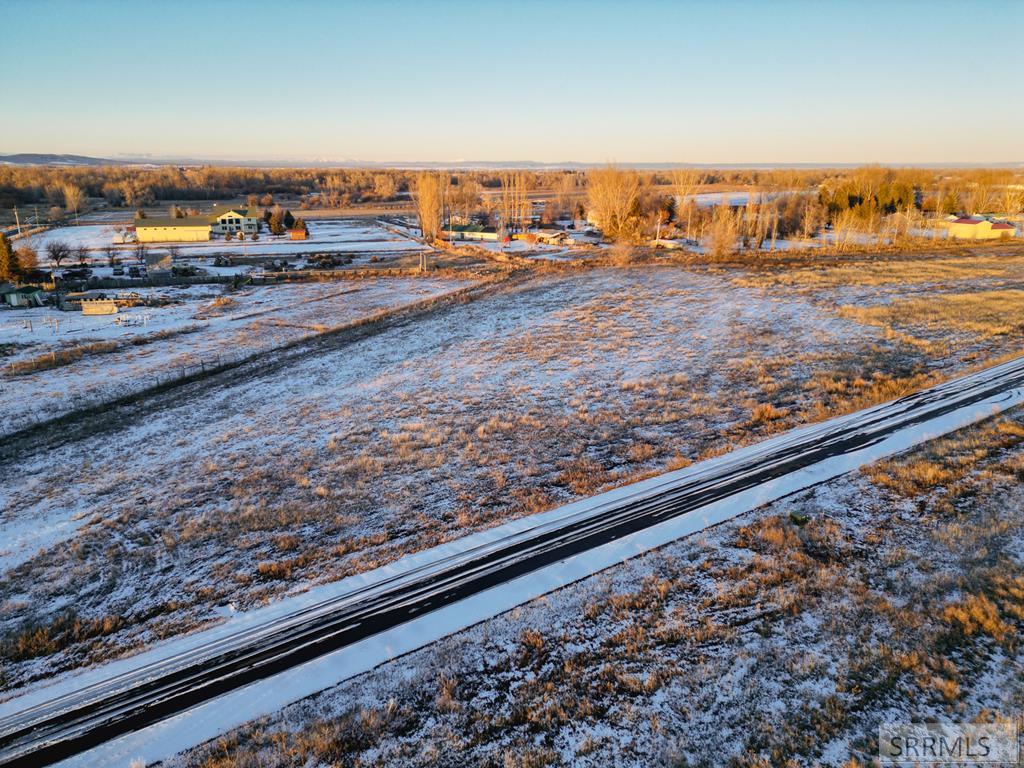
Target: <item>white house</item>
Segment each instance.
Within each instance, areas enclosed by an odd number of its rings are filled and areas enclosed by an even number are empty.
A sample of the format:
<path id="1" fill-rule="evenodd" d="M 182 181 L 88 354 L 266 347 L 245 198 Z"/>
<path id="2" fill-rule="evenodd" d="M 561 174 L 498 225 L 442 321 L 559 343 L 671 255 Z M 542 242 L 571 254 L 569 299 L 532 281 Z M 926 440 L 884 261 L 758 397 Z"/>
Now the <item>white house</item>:
<path id="1" fill-rule="evenodd" d="M 246 237 L 259 231 L 259 220 L 254 211 L 244 208 L 227 208 L 215 207 L 209 219 L 210 223 L 210 231 L 212 235 L 224 235 L 242 232 Z"/>

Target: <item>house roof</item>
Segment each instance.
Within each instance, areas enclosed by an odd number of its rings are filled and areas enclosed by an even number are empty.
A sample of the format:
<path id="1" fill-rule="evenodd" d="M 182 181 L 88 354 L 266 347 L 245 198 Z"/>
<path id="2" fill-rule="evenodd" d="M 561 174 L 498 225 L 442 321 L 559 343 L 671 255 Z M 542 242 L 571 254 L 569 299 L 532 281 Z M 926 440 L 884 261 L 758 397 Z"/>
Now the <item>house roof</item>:
<path id="1" fill-rule="evenodd" d="M 256 217 L 255 211 L 250 212 L 248 208 L 229 206 L 214 206 L 213 210 L 208 220 L 212 223 L 217 219 L 222 216 L 229 213 L 237 213 L 241 218 Z"/>
<path id="2" fill-rule="evenodd" d="M 465 224 L 461 225 L 452 225 L 443 231 L 460 232 L 479 233 L 483 232 L 492 233 L 497 231 L 496 228 L 479 224 Z"/>
<path id="3" fill-rule="evenodd" d="M 1011 230 L 1016 229 L 1011 224 L 1003 222 L 993 223 L 992 229 L 1007 230 Z"/>
<path id="4" fill-rule="evenodd" d="M 962 217 L 954 220 L 952 223 L 957 224 L 967 224 L 974 225 L 982 223 L 986 221 L 985 219 L 972 217 Z"/>
<path id="5" fill-rule="evenodd" d="M 135 225 L 136 229 L 148 227 L 190 227 L 209 226 L 210 222 L 208 217 L 204 216 L 190 216 L 179 218 L 167 216 L 168 217 L 155 217 L 140 219 L 136 219 Z"/>

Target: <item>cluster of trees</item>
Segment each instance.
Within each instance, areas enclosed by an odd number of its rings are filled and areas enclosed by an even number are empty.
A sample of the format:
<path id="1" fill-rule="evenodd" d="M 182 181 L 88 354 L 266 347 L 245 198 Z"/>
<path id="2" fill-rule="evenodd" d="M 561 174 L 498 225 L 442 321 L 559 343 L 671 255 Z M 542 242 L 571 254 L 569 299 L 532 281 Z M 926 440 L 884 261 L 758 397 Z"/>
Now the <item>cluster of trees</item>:
<path id="1" fill-rule="evenodd" d="M 271 208 L 265 208 L 263 212 L 263 220 L 272 234 L 276 235 L 280 235 L 284 234 L 286 230 L 291 228 L 296 224 L 296 220 L 290 210 L 285 210 L 279 205 L 275 205 Z"/>
<path id="2" fill-rule="evenodd" d="M 344 169 L 277 168 L 269 169 L 211 166 L 191 167 L 84 166 L 80 167 L 32 166 L 0 166 L 0 208 L 34 205 L 57 212 L 83 210 L 87 198 L 104 198 L 110 205 L 131 208 L 154 205 L 162 201 L 206 200 L 245 197 L 250 207 L 269 207 L 277 197 L 301 198 L 303 207 L 336 207 L 358 202 L 395 200 L 408 195 L 419 172 L 396 169 Z M 476 187 L 483 190 L 500 188 L 506 175 L 498 171 L 465 171 L 449 174 L 454 186 Z M 562 177 L 567 173 L 523 171 L 519 173 L 527 190 L 550 188 L 553 176 Z"/>
<path id="3" fill-rule="evenodd" d="M 161 201 L 221 199 L 246 196 L 251 206 L 257 204 L 266 207 L 272 204 L 275 196 L 300 197 L 310 205 L 337 205 L 368 200 L 392 200 L 407 190 L 411 174 L 397 170 L 339 169 L 260 169 L 210 166 L 185 168 L 172 166 L 145 168 L 124 166 L 69 167 L 31 166 L 2 166 L 0 170 L 0 207 L 25 206 L 31 205 L 81 211 L 86 197 L 105 198 L 109 205 L 133 208 L 153 205 Z"/>
<path id="4" fill-rule="evenodd" d="M 12 282 L 34 278 L 38 268 L 36 251 L 28 245 L 23 245 L 15 249 L 6 235 L 0 233 L 0 281 Z"/>
<path id="5" fill-rule="evenodd" d="M 274 203 L 277 197 L 299 197 L 303 208 L 412 197 L 426 237 L 436 238 L 444 221 L 488 223 L 511 232 L 525 231 L 538 217 L 535 200 L 544 199 L 540 222 L 589 217 L 612 239 L 626 243 L 662 236 L 712 239 L 723 244 L 731 239 L 755 245 L 774 238 L 810 237 L 826 228 L 841 232 L 912 231 L 926 214 L 967 214 L 992 212 L 1013 216 L 1024 210 L 1024 173 L 1010 169 L 929 169 L 869 167 L 846 169 L 631 170 L 611 167 L 586 170 L 421 172 L 393 169 L 262 169 L 223 167 L 178 168 L 0 166 L 0 208 L 26 204 L 48 207 L 51 220 L 84 210 L 89 198 L 104 196 L 111 204 L 138 207 L 162 200 L 184 201 L 245 196 L 250 207 L 262 206 L 269 230 L 279 234 L 295 224 L 294 216 Z M 697 206 L 694 194 L 725 189 L 751 192 L 746 206 Z M 170 215 L 185 216 L 196 209 L 174 204 Z"/>

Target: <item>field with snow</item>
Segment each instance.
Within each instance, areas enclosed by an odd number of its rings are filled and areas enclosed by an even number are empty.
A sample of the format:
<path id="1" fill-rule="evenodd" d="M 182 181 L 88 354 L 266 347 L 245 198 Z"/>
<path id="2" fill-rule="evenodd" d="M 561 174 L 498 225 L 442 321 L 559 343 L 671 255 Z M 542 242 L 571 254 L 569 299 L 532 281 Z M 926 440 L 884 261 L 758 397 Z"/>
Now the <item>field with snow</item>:
<path id="1" fill-rule="evenodd" d="M 968 280 L 1013 302 L 1020 261 L 983 258 L 951 266 L 941 260 L 884 267 L 873 261 L 847 267 L 844 283 L 827 268 L 813 271 L 795 288 L 787 270 L 699 270 L 668 266 L 526 273 L 479 298 L 328 344 L 280 365 L 233 373 L 180 387 L 90 422 L 90 430 L 21 456 L 3 477 L 0 625 L 7 688 L 218 620 L 228 605 L 243 608 L 378 565 L 420 548 L 759 439 L 788 427 L 897 396 L 982 359 L 1020 347 L 1022 328 L 958 327 L 971 313 L 937 316 L 919 327 L 917 315 L 861 316 L 857 310 L 892 307 L 953 292 Z M 243 336 L 298 332 L 290 325 L 323 322 L 325 308 L 352 306 L 361 294 L 344 294 L 290 307 L 287 324 L 253 302 L 206 322 L 229 328 L 232 314 L 258 324 Z M 84 361 L 83 380 L 114 381 L 98 358 Z M 203 338 L 198 331 L 176 337 L 182 344 Z M 410 280 L 408 289 L 423 290 L 431 283 Z M 381 295 L 359 282 L 366 299 Z M 317 285 L 326 294 L 344 286 Z M 393 299 L 396 281 L 382 294 Z"/>
<path id="2" fill-rule="evenodd" d="M 122 308 L 116 315 L 88 316 L 47 307 L 0 313 L 0 433 L 11 432 L 34 420 L 40 421 L 123 396 L 230 361 L 235 361 L 341 327 L 385 310 L 423 300 L 467 285 L 468 281 L 428 278 L 409 278 L 251 286 L 231 291 L 219 284 L 137 290 L 142 297 L 158 297 L 174 302 L 168 305 Z"/>
<path id="3" fill-rule="evenodd" d="M 273 236 L 263 228 L 257 241 L 225 241 L 221 239 L 189 243 L 146 243 L 146 252 L 153 254 L 167 253 L 172 245 L 186 258 L 208 256 L 215 253 L 244 258 L 262 256 L 287 256 L 309 253 L 341 253 L 379 255 L 427 250 L 427 246 L 397 231 L 391 230 L 371 221 L 356 219 L 324 219 L 309 223 L 310 237 L 307 241 L 292 241 L 286 236 Z M 41 264 L 47 260 L 46 247 L 52 241 L 62 241 L 75 248 L 84 247 L 92 250 L 91 259 L 106 264 L 105 249 L 115 242 L 118 233 L 115 225 L 90 224 L 57 228 L 32 236 L 28 241 L 39 252 Z M 116 244 L 116 249 L 125 259 L 134 256 L 134 244 Z"/>
<path id="4" fill-rule="evenodd" d="M 370 766 L 506 766 L 797 765 L 854 766 L 875 764 L 878 723 L 940 720 L 983 722 L 1018 712 L 1024 696 L 1024 580 L 1021 470 L 1024 465 L 1024 412 L 1020 410 L 786 499 L 602 573 L 358 677 L 170 761 L 174 768 L 217 768 L 331 763 Z"/>

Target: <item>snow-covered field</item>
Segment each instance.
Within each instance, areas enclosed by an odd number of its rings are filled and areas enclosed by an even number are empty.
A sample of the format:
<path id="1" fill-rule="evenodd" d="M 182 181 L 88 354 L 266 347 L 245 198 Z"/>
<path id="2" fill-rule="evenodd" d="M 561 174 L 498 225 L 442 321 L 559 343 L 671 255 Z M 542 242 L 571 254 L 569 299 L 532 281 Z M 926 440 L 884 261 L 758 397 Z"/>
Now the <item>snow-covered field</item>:
<path id="1" fill-rule="evenodd" d="M 874 764 L 878 723 L 921 721 L 985 722 L 1016 717 L 1024 690 L 1024 657 L 1018 639 L 1024 628 L 1024 522 L 1019 513 L 1024 497 L 1017 473 L 1024 460 L 1024 415 L 1019 410 L 1006 419 L 990 422 L 781 501 L 617 567 L 421 650 L 233 732 L 168 763 L 172 768 L 291 764 L 296 760 L 377 766 L 541 765 L 560 766 L 743 765 L 842 766 Z M 946 474 L 929 482 L 921 466 Z"/>
<path id="2" fill-rule="evenodd" d="M 135 733 L 83 756 L 75 765 L 100 766 L 129 761 L 140 754 L 151 760 L 163 759 L 259 715 L 273 715 L 278 708 L 320 691 L 331 682 L 340 682 L 421 646 L 596 573 L 654 547 L 667 545 L 773 501 L 829 480 L 1014 407 L 1024 401 L 1024 390 L 1018 389 L 902 429 L 853 453 L 826 459 L 810 467 L 791 472 L 647 530 L 636 532 L 509 582 L 302 666 L 232 693 L 157 726 Z M 508 536 L 527 536 L 530 530 L 570 516 L 593 513 L 614 500 L 663 490 L 668 482 L 681 485 L 709 475 L 716 466 L 735 464 L 743 452 L 770 450 L 770 444 L 789 445 L 796 436 L 789 431 L 778 438 L 662 476 L 608 492 L 572 505 L 512 522 L 406 558 L 382 569 L 311 590 L 306 594 L 230 618 L 222 627 L 160 645 L 139 657 L 64 680 L 21 699 L 0 704 L 0 714 L 21 710 L 45 698 L 132 670 L 149 667 L 158 659 L 168 659 L 188 649 L 219 641 L 245 627 L 255 628 L 272 618 L 308 611 L 319 602 L 384 581 L 392 580 Z M 999 433 L 1012 444 L 1024 437 L 1023 428 Z M 1015 427 L 1012 422 L 1001 422 L 1000 427 Z M 1019 371 L 1020 363 L 1007 363 Z"/>
<path id="3" fill-rule="evenodd" d="M 959 367 L 1019 346 L 1024 328 L 995 334 L 939 316 L 920 326 L 913 312 L 881 317 L 849 308 L 894 307 L 974 286 L 1016 300 L 1024 259 L 983 255 L 975 259 L 878 262 L 810 269 L 690 270 L 666 265 L 537 275 L 503 290 L 295 361 L 293 365 L 231 380 L 188 397 L 163 396 L 88 436 L 23 457 L 9 467 L 0 487 L 3 577 L 0 581 L 0 644 L 6 655 L 0 687 L 11 689 L 64 669 L 111 657 L 222 618 L 229 605 L 246 608 L 372 568 L 417 550 L 774 434 L 784 428 L 894 397 Z M 248 305 L 233 312 L 261 312 L 264 307 Z"/>
<path id="4" fill-rule="evenodd" d="M 251 606 L 312 581 L 331 581 L 430 545 L 749 441 L 842 407 L 911 385 L 921 352 L 787 289 L 737 286 L 734 276 L 667 267 L 599 270 L 539 277 L 510 289 L 296 362 L 288 367 L 238 381 L 134 415 L 109 434 L 97 434 L 18 461 L 3 483 L 5 551 L 0 632 L 18 634 L 27 625 L 49 625 L 73 604 L 76 616 L 95 618 L 114 629 L 71 641 L 66 652 L 31 655 L 8 667 L 11 682 L 110 653 L 159 633 L 178 632 L 219 617 L 217 605 Z M 114 381 L 100 356 L 85 375 L 97 382 Z M 247 336 L 256 338 L 275 330 L 270 314 Z"/>
<path id="5" fill-rule="evenodd" d="M 274 236 L 265 230 L 261 232 L 257 241 L 225 241 L 221 239 L 200 242 L 165 244 L 161 243 L 145 244 L 148 253 L 166 253 L 173 245 L 186 257 L 199 256 L 216 252 L 240 257 L 257 256 L 274 256 L 326 252 L 330 253 L 377 254 L 426 250 L 425 246 L 413 239 L 388 230 L 374 223 L 355 219 L 324 219 L 309 222 L 310 238 L 305 241 L 290 241 L 287 236 Z M 97 224 L 57 228 L 32 236 L 28 242 L 39 251 L 41 261 L 45 261 L 48 242 L 62 241 L 73 247 L 84 247 L 93 251 L 92 259 L 106 262 L 105 249 L 114 242 L 117 233 L 114 225 Z M 128 257 L 134 252 L 134 245 L 118 245 L 117 249 Z"/>
<path id="6" fill-rule="evenodd" d="M 43 420 L 89 405 L 119 397 L 201 369 L 277 347 L 337 327 L 388 308 L 400 306 L 465 286 L 465 281 L 414 278 L 290 284 L 250 287 L 228 292 L 220 284 L 137 290 L 141 296 L 158 296 L 178 302 L 165 306 L 124 308 L 115 315 L 89 316 L 46 307 L 0 312 L 0 348 L 7 346 L 10 353 L 0 360 L 0 432 L 14 431 L 30 420 Z M 76 356 L 67 362 L 48 369 L 50 355 Z M 24 374 L 18 367 L 36 361 L 42 370 Z"/>

